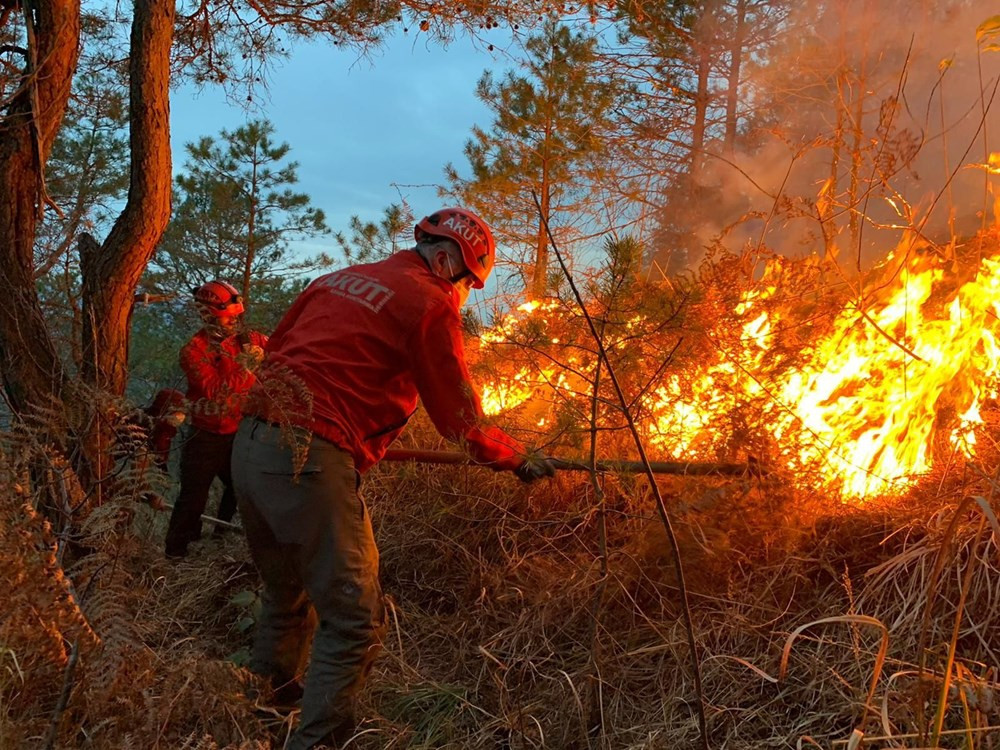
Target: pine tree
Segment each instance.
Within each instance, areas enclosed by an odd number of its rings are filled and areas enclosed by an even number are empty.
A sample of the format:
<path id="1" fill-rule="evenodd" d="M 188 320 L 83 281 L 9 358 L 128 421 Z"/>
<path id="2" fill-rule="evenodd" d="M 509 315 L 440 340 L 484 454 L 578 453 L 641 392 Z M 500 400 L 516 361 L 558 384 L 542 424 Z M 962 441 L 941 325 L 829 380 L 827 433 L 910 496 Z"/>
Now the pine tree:
<path id="1" fill-rule="evenodd" d="M 219 141 L 207 136 L 185 146 L 188 157 L 184 171 L 175 178 L 179 200 L 169 226 L 144 276 L 142 289 L 171 298 L 164 304 L 137 307 L 133 323 L 133 343 L 130 359 L 134 391 L 143 391 L 142 380 L 158 383 L 174 382 L 177 350 L 199 324 L 190 301 L 191 289 L 212 278 L 221 278 L 241 288 L 247 307 L 247 325 L 260 330 L 271 331 L 312 273 L 333 264 L 325 253 L 312 257 L 297 257 L 290 243 L 329 233 L 323 212 L 312 205 L 309 195 L 292 190 L 297 181 L 297 163 L 288 160 L 289 144 L 273 142 L 273 125 L 259 120 L 230 132 L 222 129 Z"/>
<path id="2" fill-rule="evenodd" d="M 254 279 L 264 283 L 263 276 L 279 276 L 329 264 L 324 256 L 307 263 L 289 258 L 289 243 L 328 233 L 323 211 L 311 205 L 309 196 L 292 190 L 297 181 L 298 163 L 287 159 L 291 146 L 273 142 L 274 125 L 266 121 L 253 121 L 233 131 L 221 130 L 220 143 L 210 136 L 186 145 L 186 170 L 175 178 L 180 201 L 153 263 L 168 276 L 156 278 L 161 285 L 168 279 L 182 289 L 200 280 L 217 277 L 232 279 L 248 302 L 255 292 Z"/>
<path id="3" fill-rule="evenodd" d="M 589 191 L 585 171 L 601 148 L 600 132 L 608 123 L 616 87 L 595 72 L 597 40 L 549 19 L 539 33 L 529 37 L 525 45 L 524 73 L 510 71 L 498 82 L 488 70 L 480 79 L 476 95 L 492 112 L 495 119 L 488 130 L 476 126 L 465 150 L 473 174 L 466 180 L 452 164 L 446 168 L 451 193 L 475 210 L 494 227 L 500 228 L 501 237 L 532 248 L 529 298 L 544 297 L 548 286 L 549 244 L 545 225 L 557 217 L 586 214 Z M 531 193 L 537 196 L 541 212 L 535 206 Z"/>
<path id="4" fill-rule="evenodd" d="M 391 204 L 384 209 L 381 219 L 377 222 L 365 222 L 357 215 L 352 216 L 349 222 L 350 236 L 340 232 L 334 233 L 334 239 L 349 263 L 365 263 L 385 258 L 401 249 L 412 246 L 414 238 L 413 232 L 414 218 L 411 208 L 404 200 L 401 204 Z"/>
<path id="5" fill-rule="evenodd" d="M 761 115 L 750 108 L 761 104 L 746 67 L 759 65 L 773 47 L 787 13 L 788 0 L 670 0 L 631 8 L 624 13 L 621 51 L 613 62 L 638 93 L 623 110 L 619 140 L 623 174 L 648 176 L 640 199 L 648 202 L 656 228 L 650 239 L 655 261 L 672 273 L 698 262 L 706 242 L 705 228 L 736 221 L 747 208 L 740 196 L 729 195 L 718 183 L 718 173 L 732 161 L 734 152 L 748 149 L 748 124 Z"/>

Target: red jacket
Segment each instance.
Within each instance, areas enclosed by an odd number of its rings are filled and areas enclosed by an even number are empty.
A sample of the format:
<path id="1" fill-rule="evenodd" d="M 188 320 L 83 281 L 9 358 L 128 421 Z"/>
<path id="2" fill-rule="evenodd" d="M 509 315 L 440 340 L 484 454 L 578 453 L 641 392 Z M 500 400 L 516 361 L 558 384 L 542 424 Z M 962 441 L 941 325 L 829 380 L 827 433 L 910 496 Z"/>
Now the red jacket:
<path id="1" fill-rule="evenodd" d="M 243 398 L 255 381 L 253 373 L 247 370 L 237 357 L 243 350 L 238 333 L 221 340 L 215 339 L 204 327 L 196 333 L 180 352 L 180 364 L 187 377 L 188 385 L 186 396 L 190 404 L 191 423 L 195 428 L 222 435 L 235 433 L 242 415 L 241 409 Z M 249 332 L 250 343 L 262 347 L 267 343 L 267 337 L 257 332 Z"/>
<path id="2" fill-rule="evenodd" d="M 185 396 L 175 389 L 161 389 L 156 393 L 152 403 L 143 410 L 150 422 L 149 441 L 149 449 L 155 465 L 165 471 L 168 462 L 171 443 L 178 430 L 178 426 L 171 423 L 168 419 L 173 412 L 186 412 Z"/>
<path id="3" fill-rule="evenodd" d="M 497 428 L 484 426 L 479 396 L 472 385 L 465 359 L 458 296 L 451 284 L 433 275 L 424 261 L 415 251 L 402 251 L 380 262 L 354 266 L 319 277 L 303 291 L 278 325 L 268 343 L 257 394 L 263 397 L 251 411 L 271 420 L 301 424 L 352 454 L 357 470 L 364 471 L 379 460 L 415 410 L 419 396 L 438 431 L 449 440 L 464 443 L 474 459 L 497 470 L 514 469 L 524 460 L 524 446 Z"/>

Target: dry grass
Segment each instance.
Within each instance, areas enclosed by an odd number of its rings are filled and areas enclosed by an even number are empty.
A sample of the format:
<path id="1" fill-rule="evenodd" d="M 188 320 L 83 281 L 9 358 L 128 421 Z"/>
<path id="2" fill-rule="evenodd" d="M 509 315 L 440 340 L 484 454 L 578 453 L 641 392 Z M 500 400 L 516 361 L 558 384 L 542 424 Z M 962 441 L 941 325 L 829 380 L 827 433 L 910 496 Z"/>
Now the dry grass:
<path id="1" fill-rule="evenodd" d="M 412 688 L 426 695 L 432 686 L 463 699 L 443 701 L 432 732 L 410 718 L 410 747 L 694 747 L 698 739 L 692 688 L 665 538 L 649 502 L 608 482 L 608 576 L 603 580 L 597 552 L 597 516 L 585 486 L 561 479 L 562 486 L 531 491 L 527 498 L 500 480 L 467 494 L 463 478 L 410 469 L 422 479 L 383 474 L 384 497 L 405 497 L 410 508 L 381 508 L 384 569 L 389 590 L 397 593 L 402 626 L 377 685 L 375 710 L 385 712 L 386 694 L 406 698 Z M 828 748 L 862 722 L 869 735 L 914 730 L 907 703 L 914 695 L 902 672 L 916 667 L 915 649 L 926 604 L 926 580 L 917 575 L 939 548 L 940 528 L 917 520 L 942 514 L 940 500 L 915 491 L 904 506 L 852 509 L 805 500 L 768 483 L 673 480 L 663 482 L 678 514 L 698 630 L 712 747 L 793 747 L 805 736 Z M 983 664 L 994 664 L 986 634 L 995 626 L 994 597 L 984 592 L 997 582 L 989 565 L 976 567 L 965 613 L 960 653 L 973 690 L 986 697 L 991 688 Z M 873 704 L 864 710 L 883 631 L 860 620 L 864 614 L 889 627 L 887 661 L 879 671 Z M 930 650 L 940 649 L 955 609 L 939 603 Z M 853 617 L 808 628 L 790 644 L 786 673 L 781 676 L 781 655 L 794 629 L 818 619 Z M 979 698 L 979 725 L 999 719 Z M 981 538 L 977 555 L 995 557 L 994 540 Z M 968 546 L 974 535 L 964 523 L 954 535 Z M 971 726 L 960 713 L 950 717 L 949 728 Z M 943 580 L 937 597 L 954 594 Z"/>
<path id="2" fill-rule="evenodd" d="M 565 473 L 549 485 L 526 486 L 482 469 L 392 465 L 373 471 L 365 486 L 381 545 L 384 588 L 392 597 L 392 629 L 365 698 L 371 718 L 350 746 L 360 748 L 694 748 L 699 730 L 669 551 L 651 501 L 630 476 L 605 481 L 606 561 L 599 552 L 600 511 L 586 476 Z M 1000 609 L 997 605 L 996 539 L 974 503 L 952 524 L 961 499 L 990 493 L 988 479 L 954 474 L 930 478 L 901 501 L 856 509 L 793 492 L 784 481 L 663 478 L 662 489 L 676 515 L 693 600 L 712 748 L 843 747 L 857 725 L 880 747 L 921 747 L 920 727 L 932 732 L 942 694 L 940 747 L 1000 748 L 1000 710 L 995 694 Z M 255 681 L 238 663 L 247 650 L 256 578 L 239 537 L 197 544 L 192 558 L 174 565 L 160 553 L 165 518 L 137 503 L 107 504 L 86 523 L 94 552 L 67 566 L 81 605 L 43 593 L 58 578 L 52 557 L 37 559 L 11 540 L 45 537 L 44 522 L 36 515 L 8 514 L 3 529 L 5 571 L 21 565 L 0 635 L 0 747 L 50 747 L 281 748 L 294 717 L 268 712 L 248 698 Z M 948 651 L 960 600 L 962 612 L 953 658 Z M 26 604 L 38 616 L 34 625 L 22 617 Z M 920 679 L 920 643 L 925 644 L 925 667 Z M 888 647 L 883 665 L 878 657 L 884 636 Z M 75 645 L 79 661 L 67 671 Z"/>

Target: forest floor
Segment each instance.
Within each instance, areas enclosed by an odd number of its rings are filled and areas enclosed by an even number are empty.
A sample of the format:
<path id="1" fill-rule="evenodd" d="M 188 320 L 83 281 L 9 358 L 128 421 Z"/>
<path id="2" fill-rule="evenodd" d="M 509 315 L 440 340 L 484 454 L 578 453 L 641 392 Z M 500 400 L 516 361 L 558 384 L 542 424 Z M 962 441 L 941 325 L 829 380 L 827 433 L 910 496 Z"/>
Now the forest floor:
<path id="1" fill-rule="evenodd" d="M 671 547 L 646 486 L 634 476 L 607 477 L 602 506 L 585 474 L 568 474 L 530 487 L 480 468 L 437 468 L 396 464 L 375 469 L 362 487 L 375 522 L 391 622 L 385 645 L 363 697 L 366 719 L 349 748 L 700 748 L 698 703 Z M 867 747 L 931 747 L 1000 748 L 1000 700 L 995 699 L 1000 626 L 997 527 L 987 477 L 966 471 L 925 478 L 902 498 L 856 507 L 793 489 L 783 479 L 664 477 L 660 483 L 677 532 L 696 640 L 709 745 L 714 748 L 846 748 L 859 732 Z M 0 747 L 282 748 L 296 719 L 249 697 L 259 687 L 247 668 L 259 581 L 239 532 L 197 543 L 182 562 L 164 559 L 162 545 L 166 516 L 137 503 L 110 505 L 103 518 L 128 520 L 105 533 L 100 563 L 82 561 L 73 581 L 99 645 L 72 649 L 66 625 L 59 644 L 28 633 L 0 650 Z"/>

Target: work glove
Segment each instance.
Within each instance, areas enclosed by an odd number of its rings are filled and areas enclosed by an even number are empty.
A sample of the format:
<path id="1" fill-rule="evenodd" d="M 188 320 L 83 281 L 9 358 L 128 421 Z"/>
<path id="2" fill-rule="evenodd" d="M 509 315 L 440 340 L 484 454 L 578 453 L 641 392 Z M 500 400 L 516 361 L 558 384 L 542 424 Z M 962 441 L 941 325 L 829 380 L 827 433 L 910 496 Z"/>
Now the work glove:
<path id="1" fill-rule="evenodd" d="M 531 452 L 523 463 L 514 470 L 515 475 L 523 482 L 529 483 L 541 478 L 546 477 L 551 478 L 555 476 L 556 470 L 556 461 L 539 452 Z"/>

